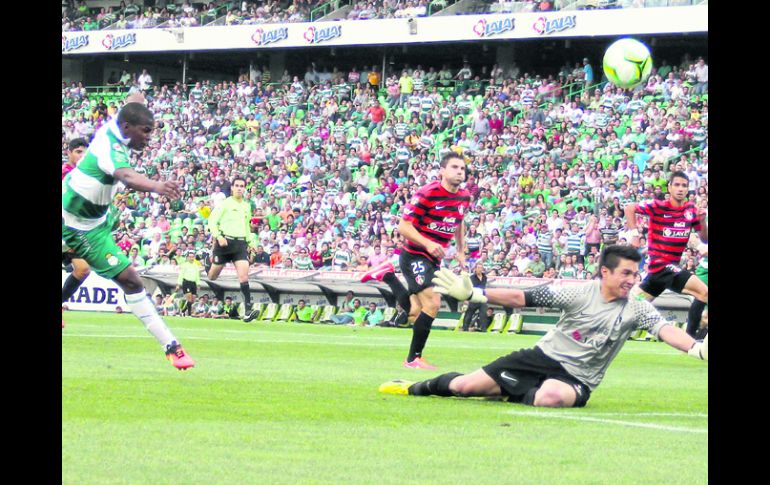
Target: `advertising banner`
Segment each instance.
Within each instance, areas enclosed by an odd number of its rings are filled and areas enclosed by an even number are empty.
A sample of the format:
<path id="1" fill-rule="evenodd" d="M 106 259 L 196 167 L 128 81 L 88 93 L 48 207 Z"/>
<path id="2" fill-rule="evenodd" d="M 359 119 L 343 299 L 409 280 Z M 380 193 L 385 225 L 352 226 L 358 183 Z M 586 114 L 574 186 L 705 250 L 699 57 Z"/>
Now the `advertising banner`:
<path id="1" fill-rule="evenodd" d="M 119 306 L 122 312 L 131 312 L 126 303 L 123 290 L 110 280 L 101 277 L 92 271 L 70 299 L 62 305 L 71 310 L 94 311 L 101 311 L 116 312 Z M 69 274 L 62 270 L 62 287 Z"/>
<path id="2" fill-rule="evenodd" d="M 385 19 L 329 21 L 308 23 L 246 25 L 77 32 L 67 32 L 62 34 L 62 54 L 67 55 L 119 52 L 193 51 L 225 49 L 270 49 L 288 47 L 378 45 L 559 37 L 627 36 L 647 34 L 708 32 L 708 5 L 697 6 L 542 12 L 424 17 L 415 18 L 410 29 L 409 19 Z"/>

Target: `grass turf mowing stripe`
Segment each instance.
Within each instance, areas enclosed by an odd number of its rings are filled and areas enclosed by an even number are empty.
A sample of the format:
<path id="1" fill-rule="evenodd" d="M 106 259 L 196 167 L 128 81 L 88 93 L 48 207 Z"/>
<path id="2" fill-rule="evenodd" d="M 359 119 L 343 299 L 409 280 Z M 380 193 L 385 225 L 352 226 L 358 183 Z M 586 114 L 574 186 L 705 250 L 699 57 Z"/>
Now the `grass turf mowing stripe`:
<path id="1" fill-rule="evenodd" d="M 522 416 L 534 416 L 549 419 L 563 419 L 587 422 L 593 422 L 605 424 L 611 424 L 659 430 L 675 432 L 700 433 L 708 433 L 708 429 L 698 428 L 678 427 L 649 423 L 631 421 L 604 419 L 581 415 L 574 415 L 540 412 L 534 412 L 518 411 L 514 410 L 507 413 Z"/>

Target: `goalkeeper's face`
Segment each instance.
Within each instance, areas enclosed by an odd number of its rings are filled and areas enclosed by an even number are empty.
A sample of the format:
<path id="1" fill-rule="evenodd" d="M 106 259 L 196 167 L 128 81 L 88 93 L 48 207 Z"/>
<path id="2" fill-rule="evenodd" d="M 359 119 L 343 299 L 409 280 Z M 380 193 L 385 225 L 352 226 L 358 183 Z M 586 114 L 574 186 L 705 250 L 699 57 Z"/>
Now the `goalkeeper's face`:
<path id="1" fill-rule="evenodd" d="M 601 270 L 602 276 L 602 284 L 608 289 L 610 294 L 617 298 L 627 298 L 636 281 L 638 274 L 638 263 L 628 259 L 620 259 L 619 263 L 613 271 L 603 266 Z"/>

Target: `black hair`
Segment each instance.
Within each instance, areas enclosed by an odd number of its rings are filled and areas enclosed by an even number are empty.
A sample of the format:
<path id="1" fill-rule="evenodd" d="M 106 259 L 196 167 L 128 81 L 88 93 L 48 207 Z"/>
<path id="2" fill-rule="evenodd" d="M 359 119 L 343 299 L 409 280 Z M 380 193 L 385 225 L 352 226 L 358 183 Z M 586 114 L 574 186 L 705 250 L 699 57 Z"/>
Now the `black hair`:
<path id="1" fill-rule="evenodd" d="M 123 106 L 118 114 L 117 120 L 118 124 L 128 123 L 133 125 L 154 126 L 154 118 L 152 113 L 144 104 L 136 102 L 131 102 Z"/>
<path id="2" fill-rule="evenodd" d="M 621 259 L 625 259 L 630 260 L 636 263 L 640 262 L 642 258 L 638 251 L 634 247 L 627 245 L 618 245 L 617 244 L 607 246 L 601 251 L 599 266 L 604 267 L 612 271 L 619 265 Z"/>
<path id="3" fill-rule="evenodd" d="M 68 148 L 71 151 L 81 147 L 86 147 L 88 146 L 88 142 L 85 138 L 79 137 L 80 138 L 75 138 L 69 141 Z"/>
<path id="4" fill-rule="evenodd" d="M 244 177 L 237 175 L 232 179 L 232 183 L 230 184 L 234 185 L 236 181 L 241 181 L 246 185 L 247 183 Z"/>
<path id="5" fill-rule="evenodd" d="M 448 165 L 447 164 L 450 159 L 456 159 L 460 160 L 464 163 L 465 163 L 464 158 L 460 155 L 454 152 L 451 152 L 446 154 L 441 158 L 440 163 L 440 167 L 444 168 Z"/>
<path id="6" fill-rule="evenodd" d="M 689 184 L 689 178 L 686 173 L 685 173 L 681 171 L 675 171 L 673 172 L 672 172 L 669 178 L 668 183 L 670 184 L 673 182 L 674 178 L 682 178 L 688 181 Z"/>

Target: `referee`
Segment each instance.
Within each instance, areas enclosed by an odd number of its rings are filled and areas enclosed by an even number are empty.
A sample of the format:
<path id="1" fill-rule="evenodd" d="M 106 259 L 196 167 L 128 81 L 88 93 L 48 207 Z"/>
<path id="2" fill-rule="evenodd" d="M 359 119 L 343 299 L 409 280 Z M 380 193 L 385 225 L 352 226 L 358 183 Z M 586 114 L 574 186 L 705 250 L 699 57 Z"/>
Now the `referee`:
<path id="1" fill-rule="evenodd" d="M 214 240 L 212 264 L 208 273 L 208 278 L 214 282 L 227 262 L 232 262 L 236 269 L 240 286 L 244 299 L 245 311 L 243 321 L 248 322 L 254 319 L 251 307 L 251 297 L 248 279 L 249 262 L 248 257 L 248 237 L 251 231 L 250 222 L 252 215 L 251 205 L 244 197 L 246 182 L 244 178 L 237 176 L 233 179 L 231 187 L 232 195 L 221 202 L 212 212 L 208 220 L 208 228 Z"/>
<path id="2" fill-rule="evenodd" d="M 185 307 L 182 311 L 183 315 L 186 312 L 188 316 L 192 316 L 192 307 L 197 296 L 197 288 L 200 283 L 200 275 L 201 265 L 195 261 L 195 256 L 194 251 L 188 250 L 186 254 L 186 259 L 180 266 L 180 270 L 178 279 L 177 290 L 181 289 L 187 302 Z"/>

